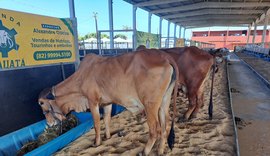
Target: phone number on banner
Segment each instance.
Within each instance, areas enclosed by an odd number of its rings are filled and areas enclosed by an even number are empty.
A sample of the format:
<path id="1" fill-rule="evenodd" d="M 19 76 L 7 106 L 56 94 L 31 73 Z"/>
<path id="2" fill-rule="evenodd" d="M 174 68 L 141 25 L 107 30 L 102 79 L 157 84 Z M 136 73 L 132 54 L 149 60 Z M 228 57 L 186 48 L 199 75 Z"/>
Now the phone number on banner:
<path id="1" fill-rule="evenodd" d="M 72 54 L 71 51 L 67 50 L 61 51 L 61 50 L 59 51 L 36 51 L 34 54 L 34 59 L 38 61 L 41 60 L 50 60 L 65 59 L 71 58 Z"/>

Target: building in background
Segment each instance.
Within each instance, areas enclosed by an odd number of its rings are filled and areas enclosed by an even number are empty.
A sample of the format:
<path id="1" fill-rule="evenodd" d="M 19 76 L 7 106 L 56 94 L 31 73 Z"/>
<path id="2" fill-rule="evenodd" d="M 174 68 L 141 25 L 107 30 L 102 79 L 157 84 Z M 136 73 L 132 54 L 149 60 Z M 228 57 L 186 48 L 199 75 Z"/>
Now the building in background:
<path id="1" fill-rule="evenodd" d="M 231 50 L 233 50 L 235 46 L 239 46 L 246 45 L 248 36 L 248 31 L 246 30 L 232 30 L 214 31 L 210 30 L 208 31 L 193 31 L 191 40 L 203 42 L 206 42 L 214 44 L 216 48 L 221 48 L 225 47 Z M 260 43 L 262 42 L 262 38 L 263 30 L 257 30 L 256 33 L 255 42 L 253 43 Z M 268 42 L 270 42 L 270 32 L 268 29 L 266 32 L 266 37 L 265 41 Z M 251 33 L 249 39 L 249 43 L 252 43 L 253 37 L 253 30 L 251 30 Z"/>

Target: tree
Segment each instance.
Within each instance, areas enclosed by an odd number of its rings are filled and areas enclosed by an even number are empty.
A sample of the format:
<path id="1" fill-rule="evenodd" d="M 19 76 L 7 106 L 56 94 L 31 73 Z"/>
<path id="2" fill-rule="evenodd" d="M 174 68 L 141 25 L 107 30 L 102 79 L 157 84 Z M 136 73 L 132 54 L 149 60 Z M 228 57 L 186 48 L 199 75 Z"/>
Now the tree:
<path id="1" fill-rule="evenodd" d="M 126 40 L 127 38 L 127 36 L 123 34 L 116 34 L 114 37 L 114 39 L 119 37 Z"/>
<path id="2" fill-rule="evenodd" d="M 106 34 L 101 34 L 101 38 L 108 38 L 110 37 Z"/>
<path id="3" fill-rule="evenodd" d="M 87 34 L 83 37 L 80 36 L 79 39 L 85 39 L 83 40 L 90 38 L 96 38 L 96 33 L 89 33 Z M 106 34 L 101 34 L 101 38 L 105 38 L 104 37 L 108 38 L 110 37 Z"/>
<path id="4" fill-rule="evenodd" d="M 96 33 L 89 33 L 85 35 L 85 39 L 92 38 L 96 38 Z"/>
<path id="5" fill-rule="evenodd" d="M 78 40 L 81 41 L 85 40 L 85 37 L 84 36 L 80 36 L 79 35 Z"/>

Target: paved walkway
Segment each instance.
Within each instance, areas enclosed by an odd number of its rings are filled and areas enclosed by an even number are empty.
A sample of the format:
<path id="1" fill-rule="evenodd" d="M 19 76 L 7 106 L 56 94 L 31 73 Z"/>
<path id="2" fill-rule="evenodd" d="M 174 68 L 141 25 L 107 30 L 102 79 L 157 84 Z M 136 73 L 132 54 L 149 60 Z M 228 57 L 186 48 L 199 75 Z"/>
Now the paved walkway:
<path id="1" fill-rule="evenodd" d="M 233 88 L 232 99 L 233 107 L 235 116 L 243 119 L 238 128 L 238 137 L 240 149 L 240 155 L 243 156 L 265 155 L 270 155 L 270 89 L 267 88 L 265 84 L 260 81 L 257 77 L 243 62 L 239 61 L 231 61 L 228 66 L 228 70 L 230 78 L 231 88 Z M 233 56 L 234 59 L 238 56 Z"/>

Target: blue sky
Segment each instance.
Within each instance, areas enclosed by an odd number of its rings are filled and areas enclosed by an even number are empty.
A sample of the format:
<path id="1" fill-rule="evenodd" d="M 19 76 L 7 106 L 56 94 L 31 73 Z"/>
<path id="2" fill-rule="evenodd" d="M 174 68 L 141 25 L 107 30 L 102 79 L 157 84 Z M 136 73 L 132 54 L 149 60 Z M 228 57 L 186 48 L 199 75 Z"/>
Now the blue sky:
<path id="1" fill-rule="evenodd" d="M 78 29 L 79 35 L 84 35 L 90 32 L 95 32 L 95 25 L 93 16 L 93 12 L 98 12 L 98 30 L 109 30 L 108 4 L 108 0 L 75 0 L 75 8 L 78 24 Z M 62 18 L 69 17 L 69 5 L 68 0 L 0 0 L 0 8 L 19 11 L 36 14 L 49 16 Z M 125 26 L 128 26 L 132 28 L 132 5 L 121 0 L 113 0 L 114 30 L 121 29 Z M 144 10 L 137 8 L 137 30 L 148 32 L 148 13 Z M 158 33 L 159 25 L 159 17 L 152 15 L 152 33 Z M 162 36 L 167 36 L 167 30 L 168 24 L 166 20 L 163 20 L 162 25 Z M 199 28 L 201 29 L 186 30 L 186 37 L 189 38 L 191 37 L 191 31 L 202 30 L 207 30 L 210 28 Z M 227 27 L 212 27 L 211 30 L 222 30 L 227 29 Z M 170 36 L 173 36 L 174 32 L 174 24 L 171 24 L 170 29 Z M 228 28 L 233 30 L 242 29 L 248 29 L 246 28 L 241 28 L 237 27 L 235 28 Z M 179 33 L 179 27 L 177 27 L 177 38 Z"/>

